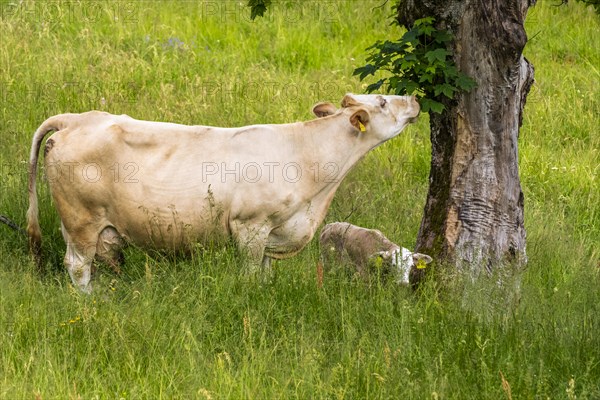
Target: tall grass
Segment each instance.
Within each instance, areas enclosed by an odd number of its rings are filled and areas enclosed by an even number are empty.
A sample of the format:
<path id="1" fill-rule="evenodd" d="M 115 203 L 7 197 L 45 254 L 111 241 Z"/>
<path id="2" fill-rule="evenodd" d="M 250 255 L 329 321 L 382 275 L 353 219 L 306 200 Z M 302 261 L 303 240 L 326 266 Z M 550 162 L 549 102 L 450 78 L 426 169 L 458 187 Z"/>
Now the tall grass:
<path id="1" fill-rule="evenodd" d="M 597 39 L 598 16 L 578 3 L 560 7 L 541 1 L 529 12 L 527 56 L 536 67 L 536 83 L 527 101 L 520 141 L 520 167 L 525 199 L 529 265 L 521 279 L 519 299 L 507 306 L 504 292 L 493 283 L 459 284 L 442 289 L 430 281 L 417 294 L 391 285 L 370 285 L 333 273 L 318 288 L 315 275 L 319 247 L 313 242 L 294 259 L 277 262 L 275 276 L 269 283 L 240 274 L 241 258 L 231 246 L 208 249 L 185 259 L 128 249 L 121 277 L 101 268 L 97 293 L 85 297 L 74 291 L 61 264 L 64 249 L 57 217 L 45 184 L 39 184 L 41 222 L 49 272 L 40 278 L 27 255 L 26 240 L 0 225 L 0 399 L 280 398 L 591 399 L 600 398 L 600 237 L 598 172 L 600 164 L 600 45 Z M 365 86 L 350 75 L 364 60 L 364 49 L 378 39 L 397 34 L 388 24 L 392 5 L 378 1 L 278 2 L 265 19 L 249 22 L 249 11 L 239 2 L 36 1 L 0 2 L 0 212 L 23 224 L 27 206 L 26 165 L 32 132 L 51 114 L 99 109 L 143 119 L 223 126 L 287 122 L 311 118 L 309 108 L 318 101 L 339 101 L 345 92 L 362 92 Z M 341 185 L 327 220 L 343 220 L 378 229 L 406 247 L 413 247 L 427 191 L 430 148 L 426 115 L 419 123 L 368 155 Z"/>

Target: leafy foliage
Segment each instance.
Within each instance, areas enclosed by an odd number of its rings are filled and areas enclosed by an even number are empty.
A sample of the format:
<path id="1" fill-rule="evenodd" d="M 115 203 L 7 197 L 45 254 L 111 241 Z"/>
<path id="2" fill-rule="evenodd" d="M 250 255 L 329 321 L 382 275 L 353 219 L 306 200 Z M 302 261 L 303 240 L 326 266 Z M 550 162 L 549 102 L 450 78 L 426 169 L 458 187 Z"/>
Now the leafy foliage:
<path id="1" fill-rule="evenodd" d="M 600 14 L 600 0 L 576 0 L 588 5 L 593 6 L 596 12 L 596 13 Z M 568 0 L 562 0 L 563 5 L 564 4 L 568 3 Z"/>
<path id="2" fill-rule="evenodd" d="M 370 53 L 367 59 L 368 64 L 355 70 L 353 75 L 359 75 L 361 80 L 380 71 L 388 71 L 390 75 L 382 78 L 366 87 L 368 92 L 373 92 L 381 88 L 399 95 L 415 95 L 421 98 L 420 102 L 424 111 L 431 111 L 440 113 L 444 110 L 444 106 L 440 100 L 442 96 L 451 100 L 459 90 L 469 90 L 476 86 L 475 81 L 459 71 L 452 61 L 450 52 L 447 48 L 448 43 L 454 39 L 451 33 L 445 30 L 439 30 L 434 27 L 434 18 L 429 17 L 416 20 L 413 27 L 409 30 L 397 41 L 379 41 L 367 49 Z"/>
<path id="3" fill-rule="evenodd" d="M 251 19 L 254 20 L 257 16 L 262 17 L 267 9 L 267 7 L 271 5 L 272 0 L 249 0 L 248 5 L 251 9 Z"/>

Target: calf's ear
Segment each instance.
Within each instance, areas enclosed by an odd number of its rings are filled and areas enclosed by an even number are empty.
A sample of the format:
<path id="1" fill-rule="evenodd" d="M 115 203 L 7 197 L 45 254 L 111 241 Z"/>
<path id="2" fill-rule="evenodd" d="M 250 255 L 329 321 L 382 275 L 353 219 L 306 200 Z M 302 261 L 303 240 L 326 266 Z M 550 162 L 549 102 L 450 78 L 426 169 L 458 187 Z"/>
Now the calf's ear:
<path id="1" fill-rule="evenodd" d="M 392 258 L 393 254 L 393 252 L 389 251 L 380 251 L 378 252 L 373 254 L 371 257 L 380 257 L 385 260 L 389 260 Z"/>
<path id="2" fill-rule="evenodd" d="M 432 262 L 432 258 L 430 256 L 420 253 L 413 253 L 412 257 L 413 257 L 414 264 L 418 269 L 420 265 L 422 270 L 425 266 L 426 265 Z"/>
<path id="3" fill-rule="evenodd" d="M 335 114 L 336 111 L 337 113 L 337 109 L 332 103 L 324 102 L 323 103 L 319 103 L 314 106 L 312 110 L 313 114 L 319 118 L 320 118 Z"/>
<path id="4" fill-rule="evenodd" d="M 363 108 L 359 108 L 359 109 L 355 111 L 349 119 L 351 124 L 357 129 L 362 132 L 366 132 L 370 118 L 369 114 L 367 110 Z"/>
<path id="5" fill-rule="evenodd" d="M 385 263 L 386 265 L 390 263 L 392 258 L 392 252 L 388 251 L 380 251 L 373 254 L 368 257 L 368 264 L 378 269 L 382 267 Z"/>

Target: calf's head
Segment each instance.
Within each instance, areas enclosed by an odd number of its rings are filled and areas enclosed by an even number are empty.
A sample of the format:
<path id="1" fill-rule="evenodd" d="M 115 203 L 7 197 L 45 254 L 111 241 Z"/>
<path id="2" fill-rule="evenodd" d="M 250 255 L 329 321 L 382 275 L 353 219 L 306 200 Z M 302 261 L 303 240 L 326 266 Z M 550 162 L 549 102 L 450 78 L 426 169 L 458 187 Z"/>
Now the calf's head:
<path id="1" fill-rule="evenodd" d="M 396 248 L 398 249 L 378 252 L 372 255 L 369 260 L 369 264 L 379 269 L 384 273 L 392 273 L 397 274 L 397 282 L 404 285 L 408 285 L 410 273 L 413 268 L 423 269 L 433 260 L 430 256 L 419 253 L 414 253 L 404 248 Z"/>

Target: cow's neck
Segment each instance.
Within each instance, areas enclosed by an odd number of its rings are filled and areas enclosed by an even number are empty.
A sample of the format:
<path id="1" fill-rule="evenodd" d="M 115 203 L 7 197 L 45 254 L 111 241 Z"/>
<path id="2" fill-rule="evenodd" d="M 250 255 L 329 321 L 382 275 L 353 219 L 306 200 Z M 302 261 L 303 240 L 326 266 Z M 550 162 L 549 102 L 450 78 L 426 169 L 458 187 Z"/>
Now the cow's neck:
<path id="1" fill-rule="evenodd" d="M 308 122 L 304 128 L 303 136 L 310 135 L 315 147 L 312 153 L 318 161 L 324 165 L 319 165 L 320 168 L 325 168 L 325 164 L 329 163 L 337 168 L 337 185 L 324 179 L 321 183 L 323 189 L 330 187 L 334 190 L 339 186 L 339 183 L 356 164 L 361 159 L 372 149 L 378 146 L 382 142 L 365 133 L 360 132 L 351 125 L 349 121 L 350 116 L 343 113 Z"/>
<path id="2" fill-rule="evenodd" d="M 321 173 L 320 178 L 313 187 L 309 196 L 315 209 L 315 221 L 318 226 L 323 220 L 338 187 L 349 172 L 370 150 L 379 145 L 381 141 L 374 140 L 354 128 L 349 121 L 350 115 L 342 113 L 336 115 L 308 122 L 303 128 L 303 137 L 316 144 L 311 156 L 321 164 L 317 165 Z M 337 168 L 335 179 L 327 179 L 326 173 L 330 171 L 331 166 Z"/>

